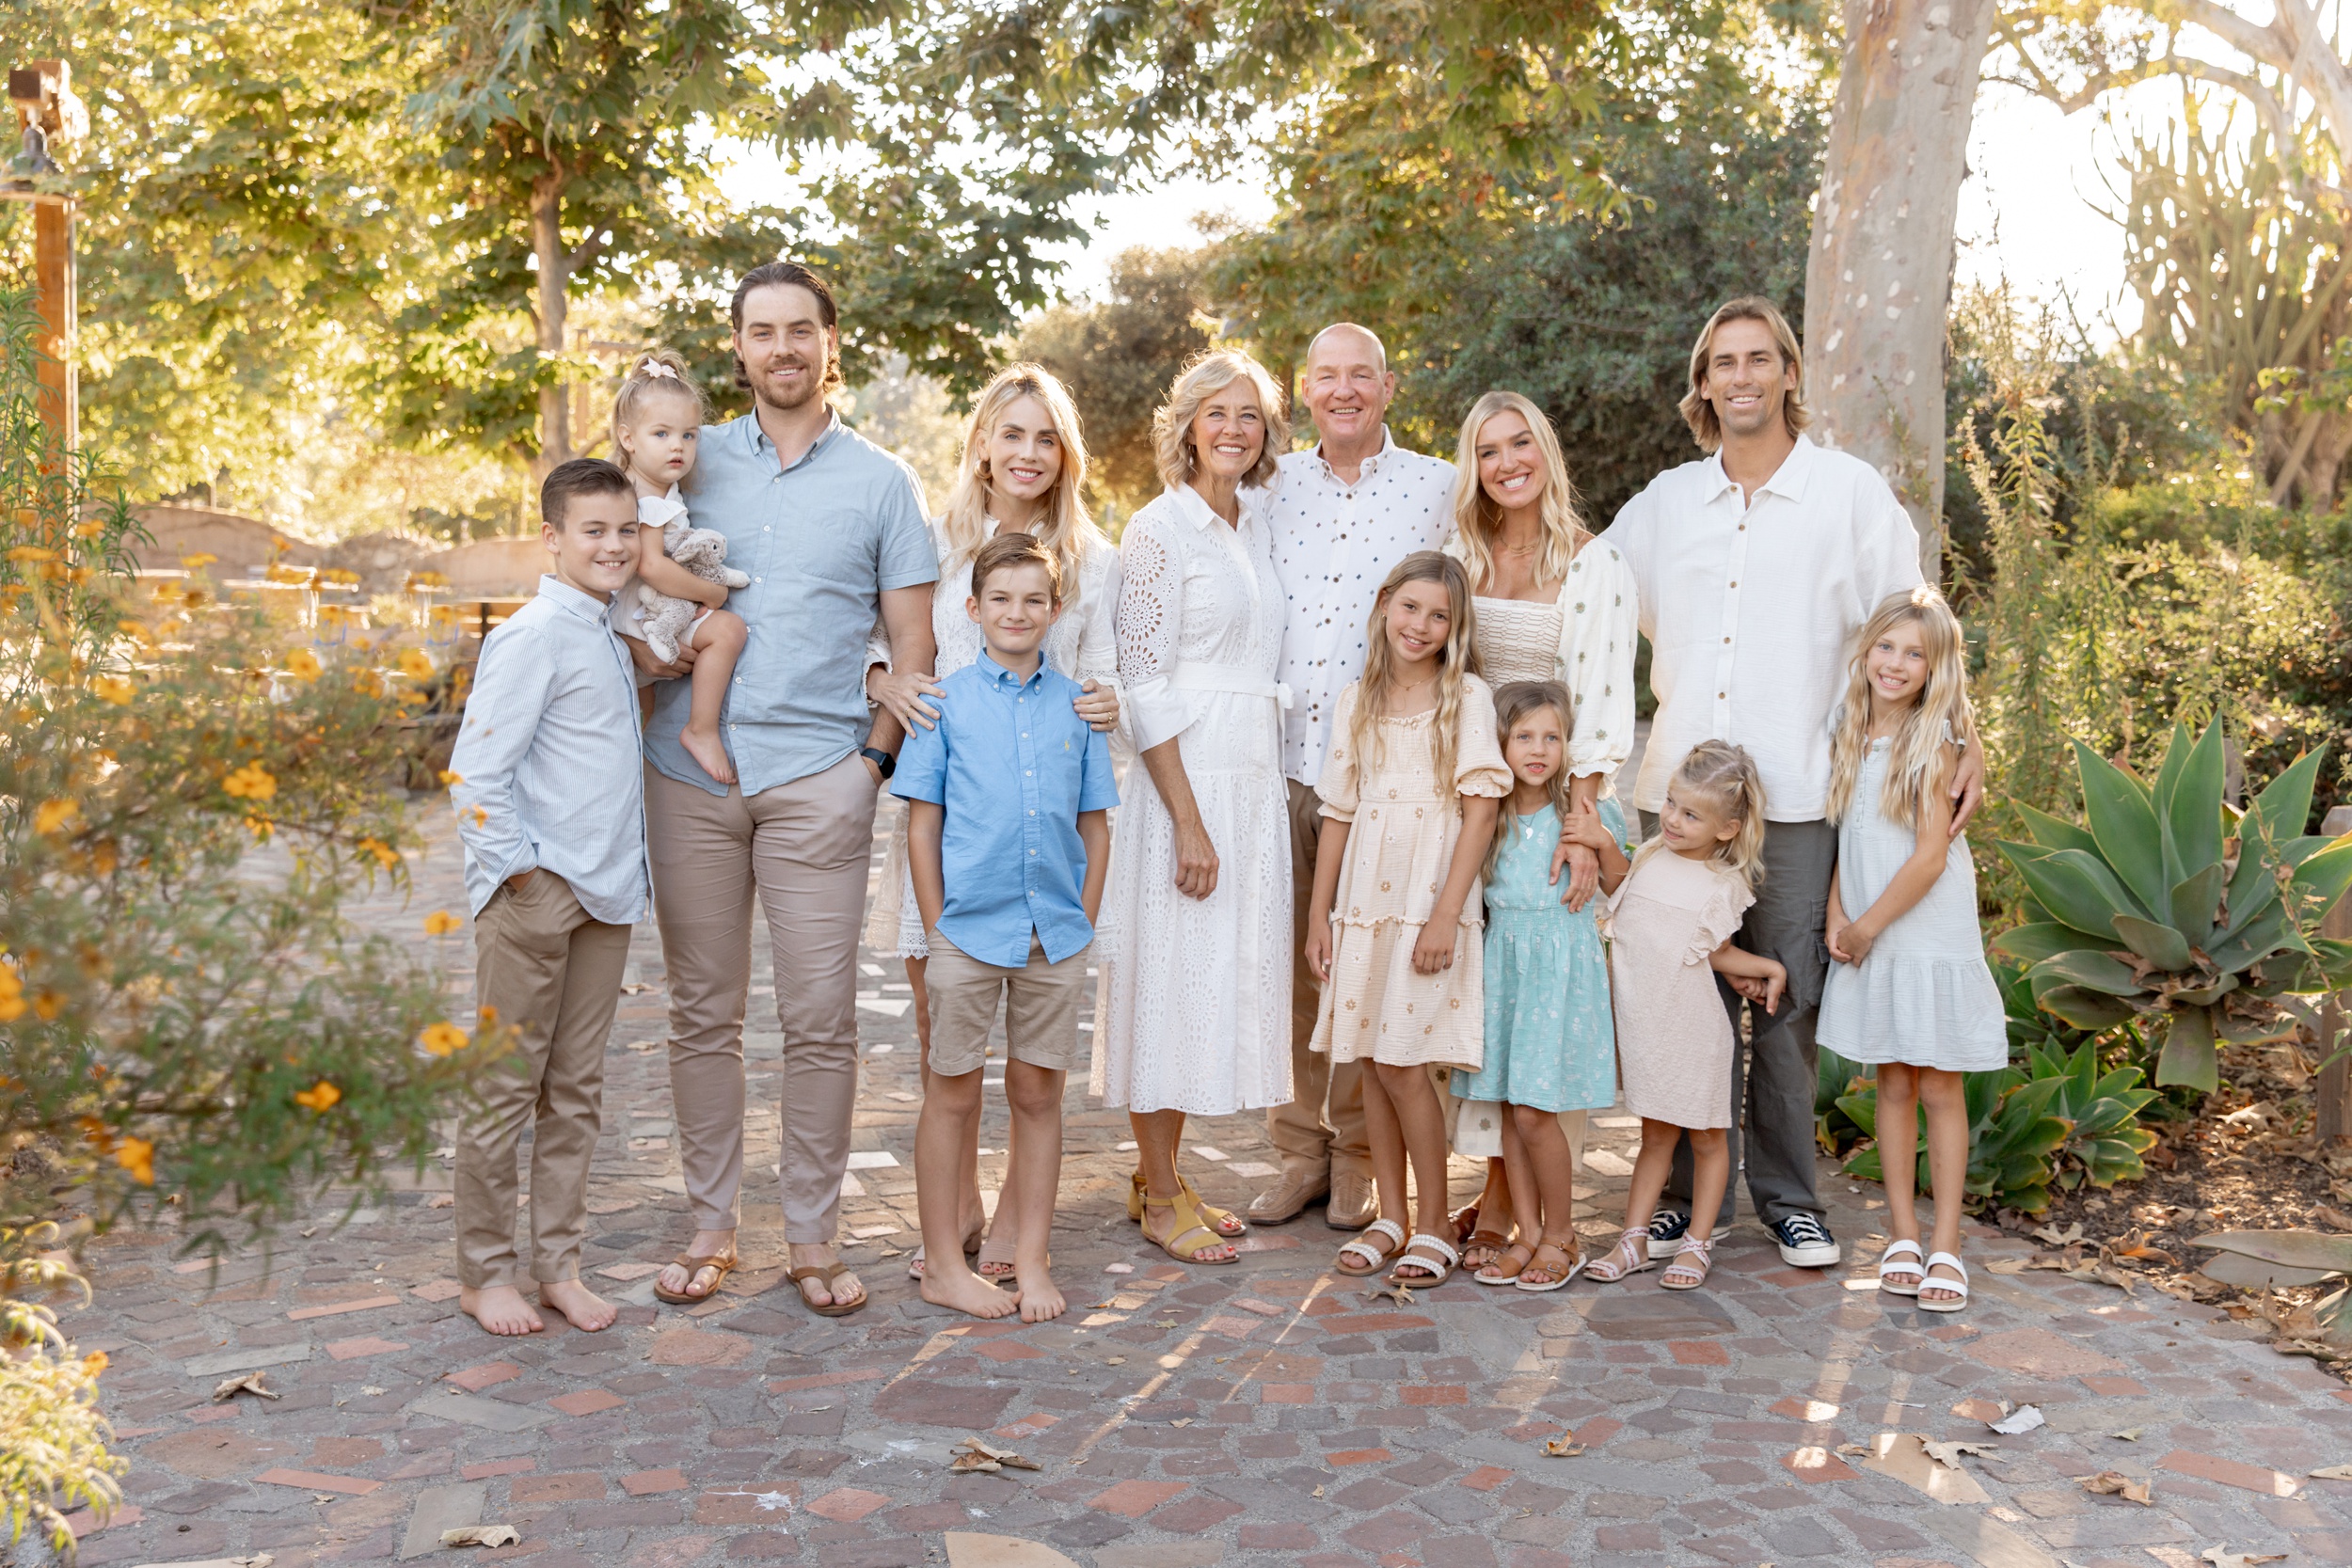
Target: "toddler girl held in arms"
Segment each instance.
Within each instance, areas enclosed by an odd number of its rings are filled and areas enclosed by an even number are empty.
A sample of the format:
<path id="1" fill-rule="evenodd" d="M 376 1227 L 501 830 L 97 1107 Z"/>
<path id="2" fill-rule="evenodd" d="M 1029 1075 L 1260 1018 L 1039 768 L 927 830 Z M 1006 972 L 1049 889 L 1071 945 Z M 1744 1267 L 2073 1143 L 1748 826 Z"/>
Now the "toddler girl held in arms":
<path id="1" fill-rule="evenodd" d="M 1669 783 L 1655 838 L 1644 844 L 1630 864 L 1597 816 L 1581 813 L 1570 830 L 1601 857 L 1609 904 L 1610 961 L 1616 999 L 1619 1055 L 1628 1108 L 1642 1119 L 1642 1142 L 1630 1184 L 1625 1227 L 1614 1251 L 1588 1271 L 1596 1280 L 1613 1281 L 1649 1267 L 1647 1222 L 1670 1172 L 1677 1144 L 1687 1132 L 1694 1154 L 1691 1228 L 1661 1281 L 1666 1289 L 1688 1290 L 1703 1285 L 1710 1265 L 1712 1231 L 1729 1178 L 1728 1139 L 1736 1039 L 1714 974 L 1762 981 L 1764 1011 L 1775 1012 L 1788 981 L 1784 965 L 1731 944 L 1761 875 L 1765 802 L 1756 766 L 1744 749 L 1712 738 L 1692 749 Z"/>
<path id="2" fill-rule="evenodd" d="M 1390 574 L 1374 606 L 1364 676 L 1343 691 L 1335 707 L 1332 745 L 1317 785 L 1323 815 L 1304 956 L 1325 983 L 1311 1049 L 1372 1065 L 1361 1076 L 1366 1125 L 1381 1217 L 1340 1251 L 1338 1269 L 1360 1276 L 1391 1264 L 1390 1283 L 1431 1288 L 1450 1277 L 1460 1259 L 1447 1236 L 1447 1109 L 1428 1069 L 1443 1065 L 1475 1069 L 1481 1064 L 1484 1006 L 1479 874 L 1510 777 L 1496 743 L 1493 698 L 1475 672 L 1471 594 L 1461 564 L 1434 550 L 1411 554 Z M 1409 1158 L 1415 1193 L 1408 1207 L 1406 1171 Z M 1417 1219 L 1409 1242 L 1403 1222 L 1409 1212 Z"/>
<path id="3" fill-rule="evenodd" d="M 691 713 L 680 738 L 687 752 L 718 784 L 733 784 L 737 776 L 721 736 L 720 722 L 727 689 L 748 635 L 743 620 L 725 610 L 729 590 L 723 583 L 704 578 L 669 557 L 668 526 L 688 514 L 678 487 L 692 467 L 705 407 L 701 392 L 676 353 L 660 349 L 642 355 L 617 392 L 613 415 L 614 454 L 638 492 L 639 523 L 637 573 L 616 597 L 614 629 L 642 641 L 648 638 L 644 590 L 705 606 L 676 641 L 693 650 Z"/>
<path id="4" fill-rule="evenodd" d="M 1960 758 L 1954 741 L 1970 734 L 1961 626 L 1940 594 L 1925 586 L 1887 597 L 1856 637 L 1844 700 L 1833 716 L 1829 817 L 1839 825 L 1837 871 L 1830 890 L 1825 937 L 1834 963 L 1825 984 L 1818 1035 L 1820 1046 L 1857 1062 L 1877 1065 L 1878 1144 L 1887 1197 L 1890 1242 L 1879 1266 L 1880 1290 L 1917 1299 L 1922 1310 L 1953 1313 L 1967 1304 L 1967 1273 L 1957 1253 L 1971 1136 L 1963 1072 L 2000 1070 L 2010 1056 L 2003 1003 L 1983 956 L 1973 866 L 1966 838 L 1950 834 L 1949 781 Z M 1935 1221 L 1931 1244 L 1923 1255 L 1915 1209 L 1917 1113 L 1925 1105 Z"/>

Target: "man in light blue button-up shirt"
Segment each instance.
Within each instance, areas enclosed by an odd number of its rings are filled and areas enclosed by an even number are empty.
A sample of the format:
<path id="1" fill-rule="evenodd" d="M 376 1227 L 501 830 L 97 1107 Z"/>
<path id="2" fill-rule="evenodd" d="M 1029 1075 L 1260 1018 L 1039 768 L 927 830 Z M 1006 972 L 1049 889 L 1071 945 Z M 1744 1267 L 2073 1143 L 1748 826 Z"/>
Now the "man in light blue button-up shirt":
<path id="1" fill-rule="evenodd" d="M 697 467 L 682 487 L 694 523 L 727 536 L 730 563 L 753 578 L 728 601 L 750 632 L 731 682 L 721 730 L 739 783 L 721 786 L 681 747 L 691 683 L 669 679 L 658 688 L 647 731 L 644 775 L 656 897 L 671 996 L 671 1077 L 681 1163 L 697 1230 L 686 1255 L 656 1281 L 656 1294 L 675 1304 L 705 1300 L 733 1265 L 743 1158 L 742 1031 L 750 975 L 751 895 L 755 889 L 771 936 L 777 1012 L 783 1035 L 783 1203 L 793 1279 L 814 1311 L 836 1316 L 864 1305 L 864 1287 L 836 1261 L 833 1244 L 856 1090 L 856 960 L 877 787 L 894 764 L 898 722 L 872 715 L 864 693 L 866 639 L 878 617 L 910 669 L 932 667 L 931 587 L 938 575 L 919 486 L 906 465 L 841 424 L 824 395 L 839 383 L 837 310 L 824 279 L 795 262 L 756 267 L 738 287 L 730 309 L 739 381 L 752 392 L 753 413 L 701 432 Z M 659 677 L 681 673 L 631 642 L 641 668 Z"/>

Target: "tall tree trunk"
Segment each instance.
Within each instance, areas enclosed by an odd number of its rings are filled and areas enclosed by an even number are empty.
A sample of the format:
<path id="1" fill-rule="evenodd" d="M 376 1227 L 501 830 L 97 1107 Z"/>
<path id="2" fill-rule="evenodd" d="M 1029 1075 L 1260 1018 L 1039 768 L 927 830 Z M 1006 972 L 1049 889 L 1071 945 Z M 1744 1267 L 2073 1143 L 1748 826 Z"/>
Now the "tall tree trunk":
<path id="1" fill-rule="evenodd" d="M 1958 193 L 1966 171 L 1966 139 L 1996 0 L 1846 0 L 1843 65 L 1814 217 L 1806 283 L 1804 392 L 1823 442 L 1866 459 L 1884 475 L 1920 532 L 1923 572 L 1931 583 L 1941 578 L 1945 354 Z"/>
<path id="2" fill-rule="evenodd" d="M 569 263 L 561 230 L 562 196 L 565 181 L 562 163 L 550 154 L 548 170 L 533 182 L 531 211 L 532 246 L 536 263 L 537 345 L 543 356 L 560 356 L 566 348 Z M 542 386 L 538 393 L 541 431 L 540 451 L 532 467 L 533 480 L 539 480 L 573 455 L 567 391 L 560 380 Z"/>

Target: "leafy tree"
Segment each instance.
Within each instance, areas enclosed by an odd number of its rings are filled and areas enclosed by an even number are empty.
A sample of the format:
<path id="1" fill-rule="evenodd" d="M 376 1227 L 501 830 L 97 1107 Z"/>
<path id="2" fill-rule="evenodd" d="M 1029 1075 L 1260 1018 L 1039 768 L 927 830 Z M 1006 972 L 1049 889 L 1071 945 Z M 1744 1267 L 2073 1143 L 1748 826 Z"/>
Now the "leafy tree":
<path id="1" fill-rule="evenodd" d="M 1100 496 L 1123 515 L 1159 492 L 1151 420 L 1183 365 L 1214 342 L 1204 279 L 1211 257 L 1207 250 L 1136 248 L 1111 260 L 1106 301 L 1058 306 L 1031 319 L 1012 351 L 1016 356 L 1042 363 L 1067 383 L 1085 420 L 1093 482 Z"/>

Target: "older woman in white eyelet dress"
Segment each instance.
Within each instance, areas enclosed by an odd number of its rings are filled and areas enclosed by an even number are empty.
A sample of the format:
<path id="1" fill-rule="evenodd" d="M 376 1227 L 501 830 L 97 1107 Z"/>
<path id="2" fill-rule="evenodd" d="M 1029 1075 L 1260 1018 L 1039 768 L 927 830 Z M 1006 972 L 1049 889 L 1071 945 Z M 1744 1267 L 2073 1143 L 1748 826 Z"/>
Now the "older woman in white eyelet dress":
<path id="1" fill-rule="evenodd" d="M 1254 359 L 1232 353 L 1207 356 L 1181 375 L 1154 421 L 1165 493 L 1134 515 L 1124 534 L 1118 633 L 1123 704 L 1143 765 L 1127 777 L 1099 932 L 1100 971 L 1091 1087 L 1110 1105 L 1129 1108 L 1140 1165 L 1129 1207 L 1149 1239 L 1182 1262 L 1228 1263 L 1238 1257 L 1229 1240 L 1247 1229 L 1237 1217 L 1204 1203 L 1174 1168 L 1185 1117 L 1264 1109 L 1289 1101 L 1292 910 L 1286 787 L 1281 770 L 1278 663 L 1284 615 L 1261 500 L 1287 436 L 1279 389 Z"/>
<path id="2" fill-rule="evenodd" d="M 1474 591 L 1480 660 L 1486 680 L 1496 689 L 1519 680 L 1553 680 L 1566 686 L 1573 701 L 1568 752 L 1572 796 L 1581 807 L 1611 792 L 1613 776 L 1629 756 L 1635 725 L 1633 665 L 1637 641 L 1637 594 L 1631 572 L 1614 547 L 1585 531 L 1557 437 L 1542 410 L 1518 393 L 1495 390 L 1478 400 L 1463 422 L 1457 455 L 1454 532 L 1443 548 L 1465 562 Z M 1511 1201 L 1502 1162 L 1502 1107 L 1491 1101 L 1457 1102 L 1454 1153 L 1490 1162 L 1487 1190 L 1475 1207 L 1478 1243 L 1464 1254 L 1465 1268 L 1498 1254 L 1510 1233 Z M 1598 865 L 1592 852 L 1579 848 L 1560 877 L 1565 900 L 1581 906 L 1597 893 Z M 1558 1113 L 1573 1164 L 1581 1165 L 1587 1111 Z"/>
<path id="3" fill-rule="evenodd" d="M 999 372 L 975 401 L 956 484 L 930 532 L 942 564 L 931 614 L 937 651 L 933 672 L 888 671 L 888 647 L 878 627 L 870 650 L 869 694 L 909 726 L 930 727 L 935 713 L 921 699 L 940 693 L 936 682 L 977 660 L 985 640 L 967 610 L 973 556 L 983 543 L 1006 530 L 1027 531 L 1053 550 L 1062 566 L 1063 609 L 1042 643 L 1046 663 L 1086 688 L 1075 706 L 1097 729 L 1115 729 L 1120 718 L 1115 626 L 1119 576 L 1117 549 L 1087 517 L 1082 498 L 1087 461 L 1078 415 L 1060 381 L 1037 365 L 1016 364 Z M 913 889 L 907 848 L 907 814 L 898 812 L 863 937 L 869 945 L 903 958 L 915 1003 L 918 1040 L 928 1073 L 929 1013 L 924 973 L 930 951 Z M 979 1242 L 983 1212 L 977 1179 L 977 1108 L 964 1135 L 962 1214 L 967 1250 L 978 1246 L 977 1272 L 995 1278 L 1010 1275 L 1015 1245 L 1009 1214 Z M 919 1245 L 909 1274 L 920 1278 L 926 1263 Z"/>

